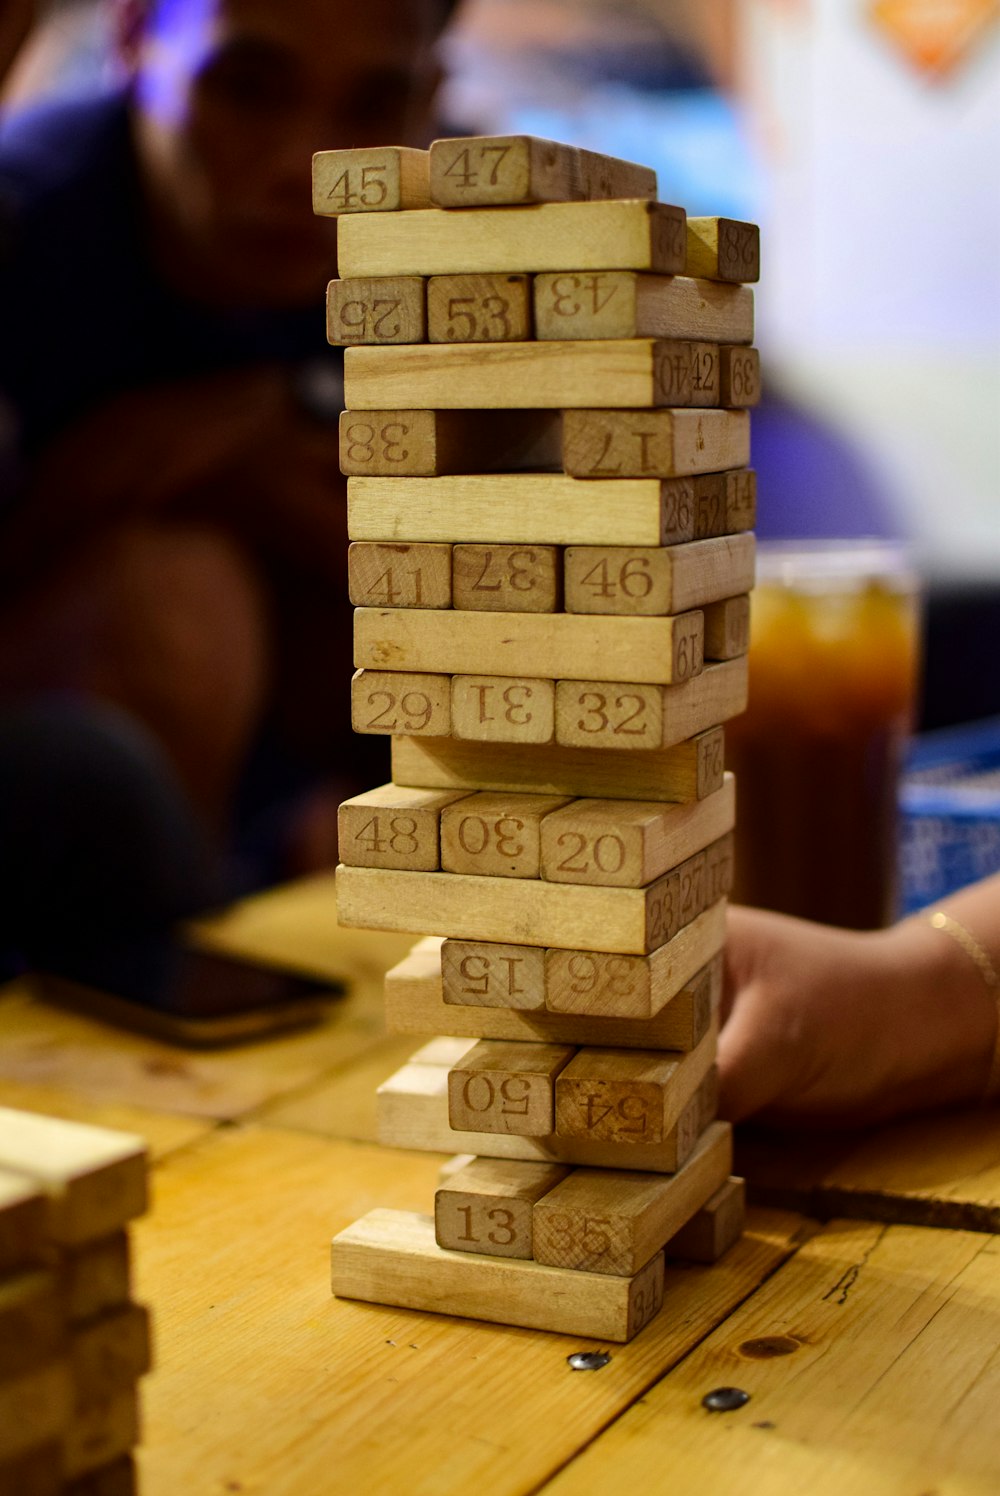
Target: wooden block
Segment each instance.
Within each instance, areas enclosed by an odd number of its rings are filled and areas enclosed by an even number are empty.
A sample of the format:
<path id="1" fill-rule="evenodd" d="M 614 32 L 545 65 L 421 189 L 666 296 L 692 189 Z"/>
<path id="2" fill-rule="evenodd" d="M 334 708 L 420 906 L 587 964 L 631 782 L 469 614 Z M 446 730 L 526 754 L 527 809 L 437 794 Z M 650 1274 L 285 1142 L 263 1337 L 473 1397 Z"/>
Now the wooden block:
<path id="1" fill-rule="evenodd" d="M 541 830 L 545 817 L 567 804 L 565 797 L 499 792 L 481 792 L 460 798 L 457 803 L 441 813 L 441 869 L 446 872 L 502 878 L 538 878 L 540 874 L 540 846 Z"/>
<path id="2" fill-rule="evenodd" d="M 537 545 L 669 545 L 694 539 L 694 492 L 692 479 L 645 479 L 581 480 L 561 475 L 509 474 L 493 477 L 475 474 L 434 478 L 353 478 L 348 480 L 348 528 L 353 540 L 448 541 L 458 543 Z"/>
<path id="3" fill-rule="evenodd" d="M 687 988 L 689 1005 L 694 997 L 689 985 L 701 969 L 721 951 L 725 938 L 725 903 L 722 899 L 681 928 L 675 936 L 651 956 L 643 957 L 551 949 L 544 952 L 543 994 L 545 1007 L 551 1012 L 626 1019 L 650 1019 Z M 446 1002 L 448 990 L 444 955 L 448 942 L 442 952 L 442 984 Z M 459 1000 L 469 1003 L 471 998 L 464 994 Z M 499 969 L 493 979 L 499 987 Z"/>
<path id="4" fill-rule="evenodd" d="M 744 592 L 754 585 L 755 543 L 752 535 L 735 535 L 670 547 L 568 547 L 564 554 L 566 611 L 575 613 L 656 616 L 678 613 Z M 708 656 L 706 638 L 706 658 L 730 658 L 729 654 Z"/>
<path id="5" fill-rule="evenodd" d="M 703 895 L 705 905 L 712 904 L 732 892 L 734 869 L 734 837 L 731 833 L 720 838 L 705 850 L 704 886 Z"/>
<path id="6" fill-rule="evenodd" d="M 612 719 L 602 727 L 597 717 L 586 722 L 612 746 L 598 748 L 526 745 L 506 748 L 501 756 L 470 743 L 446 738 L 412 740 L 403 736 L 392 739 L 394 782 L 423 787 L 516 790 L 605 798 L 658 800 L 677 802 L 703 798 L 723 784 L 724 730 L 715 725 L 654 751 L 617 747 Z M 697 678 L 699 688 L 708 687 L 709 710 L 725 706 L 717 686 L 716 665 Z M 652 688 L 656 703 L 658 739 L 666 736 L 662 703 L 667 692 Z M 589 691 L 593 683 L 576 682 L 577 692 Z M 671 726 L 678 726 L 678 712 L 671 708 Z M 669 694 L 687 692 L 688 687 L 670 688 Z M 620 707 L 621 718 L 637 704 Z M 612 691 L 629 690 L 624 685 L 611 687 Z M 719 721 L 733 712 L 720 712 Z"/>
<path id="7" fill-rule="evenodd" d="M 700 673 L 703 665 L 703 626 L 701 612 L 694 611 L 665 618 L 593 618 L 567 614 L 483 613 L 468 612 L 458 626 L 451 611 L 360 608 L 354 614 L 354 662 L 363 669 L 388 669 L 425 673 L 518 675 L 522 677 L 557 678 L 572 669 L 578 679 L 602 680 L 608 677 L 626 682 L 676 684 Z"/>
<path id="8" fill-rule="evenodd" d="M 7 1496 L 76 1496 L 76 1488 L 64 1486 L 62 1474 L 62 1453 L 58 1443 L 50 1442 L 26 1452 L 0 1464 L 0 1490 Z"/>
<path id="9" fill-rule="evenodd" d="M 626 1142 L 641 1146 L 664 1142 L 712 1067 L 715 1059 L 716 1033 L 713 1027 L 695 1050 L 683 1055 L 651 1051 L 581 1049 L 561 1070 L 555 1081 L 555 1133 L 561 1137 L 579 1137 L 616 1144 Z"/>
<path id="10" fill-rule="evenodd" d="M 52 1271 L 35 1270 L 16 1274 L 0 1281 L 0 1383 L 43 1368 L 58 1357 L 64 1341 L 66 1326 L 66 1310 L 57 1275 Z"/>
<path id="11" fill-rule="evenodd" d="M 381 670 L 357 670 L 352 679 L 352 725 L 355 732 L 410 735 L 444 736 L 451 732 L 451 677 L 447 674 L 409 673 Z"/>
<path id="12" fill-rule="evenodd" d="M 332 1248 L 332 1290 L 338 1296 L 423 1311 L 440 1313 L 620 1343 L 631 1339 L 659 1312 L 663 1297 L 663 1256 L 659 1255 L 633 1279 L 569 1272 L 536 1263 L 446 1251 L 435 1244 L 432 1218 L 399 1211 L 376 1210 L 335 1237 Z"/>
<path id="13" fill-rule="evenodd" d="M 440 821 L 442 810 L 466 796 L 459 792 L 412 789 L 388 784 L 342 802 L 338 811 L 338 843 L 341 860 L 351 865 L 433 871 L 440 869 Z"/>
<path id="14" fill-rule="evenodd" d="M 75 1327 L 70 1344 L 70 1359 L 73 1373 L 77 1411 L 108 1401 L 116 1394 L 128 1389 L 150 1369 L 150 1333 L 149 1314 L 146 1307 L 132 1303 Z"/>
<path id="15" fill-rule="evenodd" d="M 544 204 L 538 206 L 486 209 L 462 216 L 435 211 L 411 212 L 374 221 L 360 215 L 345 220 L 338 230 L 338 264 L 341 277 L 559 271 L 564 268 L 569 245 L 579 270 L 625 268 L 671 274 L 683 273 L 687 255 L 685 214 L 678 207 L 646 201 L 618 201 Z"/>
<path id="16" fill-rule="evenodd" d="M 699 475 L 690 480 L 694 538 L 700 540 L 742 532 L 753 528 L 756 517 L 756 473 L 752 470 L 744 468 L 726 472 Z"/>
<path id="17" fill-rule="evenodd" d="M 316 152 L 312 160 L 313 212 L 322 216 L 421 209 L 429 207 L 429 152 L 401 146 L 384 146 L 371 148 Z"/>
<path id="18" fill-rule="evenodd" d="M 748 595 L 740 595 L 713 602 L 705 608 L 705 658 L 714 661 L 728 660 L 747 655 L 750 643 L 750 600 Z"/>
<path id="19" fill-rule="evenodd" d="M 438 1035 L 426 1043 L 410 1057 L 409 1064 L 438 1066 L 447 1070 L 453 1065 L 459 1063 L 475 1046 L 474 1040 L 451 1036 Z"/>
<path id="20" fill-rule="evenodd" d="M 540 1010 L 546 1007 L 545 980 L 545 953 L 541 948 L 499 943 L 446 940 L 441 947 L 441 992 L 444 1003 L 451 1005 L 512 1009 L 523 1012 Z"/>
<path id="21" fill-rule="evenodd" d="M 498 742 L 514 744 L 547 744 L 553 741 L 555 730 L 555 681 L 535 679 L 526 680 L 515 677 L 458 675 L 452 678 L 452 734 L 454 738 L 477 742 Z"/>
<path id="22" fill-rule="evenodd" d="M 759 280 L 759 230 L 756 225 L 726 218 L 714 217 L 687 218 L 687 247 L 685 271 L 687 275 L 729 282 L 755 282 Z"/>
<path id="23" fill-rule="evenodd" d="M 371 542 L 355 542 L 348 549 L 350 601 L 358 606 L 383 606 L 443 609 L 452 606 L 451 574 L 452 566 L 452 548 L 445 544 L 399 544 Z"/>
<path id="24" fill-rule="evenodd" d="M 0 1380 L 0 1474 L 5 1474 L 7 1465 L 37 1449 L 64 1438 L 72 1416 L 73 1388 L 68 1360 L 51 1360 L 47 1365 L 10 1379 Z M 19 1496 L 18 1488 L 14 1487 L 10 1496 Z"/>
<path id="25" fill-rule="evenodd" d="M 478 1158 L 450 1177 L 446 1185 L 438 1190 L 435 1197 L 435 1237 L 439 1246 L 455 1251 L 478 1252 L 486 1255 L 530 1260 L 533 1255 L 532 1206 L 567 1176 L 569 1168 L 557 1164 Z"/>
<path id="26" fill-rule="evenodd" d="M 92 1319 L 122 1306 L 128 1301 L 130 1293 L 130 1267 L 128 1234 L 120 1231 L 73 1251 L 61 1254 L 59 1265 L 62 1291 L 65 1299 L 68 1318 L 73 1324 Z"/>
<path id="27" fill-rule="evenodd" d="M 338 346 L 411 344 L 423 342 L 427 335 L 427 307 L 424 281 L 419 277 L 360 277 L 330 281 L 327 290 L 327 341 Z"/>
<path id="28" fill-rule="evenodd" d="M 464 275 L 432 276 L 427 283 L 427 336 L 430 343 L 526 342 L 533 337 L 531 278 L 520 274 L 474 274 Z"/>
<path id="29" fill-rule="evenodd" d="M 756 348 L 725 345 L 718 349 L 719 361 L 719 393 L 716 402 L 727 408 L 751 408 L 758 405 L 761 395 L 760 356 Z"/>
<path id="30" fill-rule="evenodd" d="M 435 141 L 430 149 L 431 200 L 440 207 L 455 208 L 615 199 L 656 199 L 656 173 L 648 167 L 524 134 L 480 137 L 461 137 Z"/>
<path id="31" fill-rule="evenodd" d="M 551 1266 L 630 1277 L 642 1268 L 728 1178 L 732 1160 L 732 1129 L 727 1123 L 713 1123 L 680 1169 L 673 1176 L 659 1177 L 640 1172 L 576 1170 L 536 1203 L 531 1216 L 535 1260 Z"/>
<path id="32" fill-rule="evenodd" d="M 77 1410 L 68 1430 L 64 1447 L 64 1471 L 73 1480 L 101 1468 L 126 1455 L 139 1440 L 140 1432 L 138 1397 L 133 1386 L 96 1400 Z"/>
<path id="33" fill-rule="evenodd" d="M 564 411 L 562 461 L 566 473 L 582 478 L 673 477 L 720 471 L 744 466 L 750 461 L 750 416 L 742 411 L 669 409 L 641 411 L 577 410 Z"/>
<path id="34" fill-rule="evenodd" d="M 92 1471 L 65 1487 L 64 1496 L 135 1496 L 138 1491 L 138 1476 L 132 1456 L 126 1454 L 110 1463 Z"/>
<path id="35" fill-rule="evenodd" d="M 688 344 L 691 355 L 691 397 L 689 403 L 692 407 L 706 408 L 720 405 L 722 351 L 717 344 L 701 341 Z"/>
<path id="36" fill-rule="evenodd" d="M 47 1231 L 52 1240 L 64 1245 L 73 1245 L 109 1234 L 146 1208 L 146 1145 L 138 1136 L 0 1107 L 0 1168 L 30 1177 L 48 1196 Z"/>
<path id="37" fill-rule="evenodd" d="M 37 1263 L 41 1260 L 46 1240 L 47 1203 L 44 1194 L 22 1175 L 0 1168 L 0 1275 L 6 1275 Z"/>
<path id="38" fill-rule="evenodd" d="M 634 1018 L 535 1010 L 524 1013 L 505 1007 L 460 1006 L 444 1002 L 441 947 L 435 937 L 416 946 L 410 956 L 391 970 L 385 981 L 386 1024 L 390 1032 L 418 1034 L 444 1028 L 471 1037 L 584 1044 L 590 1046 L 688 1051 L 696 1047 L 708 1031 L 721 994 L 722 958 L 714 958 L 649 1017 Z M 650 1006 L 659 999 L 652 975 Z M 512 947 L 525 953 L 530 947 Z"/>
<path id="39" fill-rule="evenodd" d="M 554 1106 L 553 1088 L 558 1074 L 573 1057 L 575 1049 L 568 1045 L 522 1044 L 499 1041 L 481 1041 L 457 1066 L 450 1068 L 448 1080 L 448 1112 L 450 1126 L 456 1130 L 471 1130 L 544 1138 L 553 1132 Z"/>
<path id="40" fill-rule="evenodd" d="M 535 335 L 544 340 L 576 339 L 689 338 L 713 342 L 751 343 L 754 335 L 754 294 L 746 288 L 680 276 L 659 276 L 620 270 L 547 273 L 534 278 Z"/>
<path id="41" fill-rule="evenodd" d="M 545 816 L 540 829 L 540 875 L 548 881 L 578 885 L 643 888 L 732 830 L 735 823 L 735 778 L 728 772 L 720 789 L 700 801 L 684 804 L 577 799 Z"/>
<path id="42" fill-rule="evenodd" d="M 561 553 L 556 546 L 481 545 L 461 544 L 452 548 L 452 580 L 455 609 L 512 612 L 551 613 L 559 610 L 562 596 Z"/>
<path id="43" fill-rule="evenodd" d="M 746 1187 L 744 1179 L 733 1176 L 727 1180 L 681 1230 L 670 1237 L 666 1249 L 669 1258 L 696 1263 L 715 1264 L 743 1234 L 746 1212 Z"/>
<path id="44" fill-rule="evenodd" d="M 553 411 L 489 410 L 395 410 L 343 411 L 340 421 L 340 467 L 347 476 L 432 476 L 474 473 L 561 470 L 561 413 Z M 735 457 L 732 466 L 750 459 Z"/>
<path id="45" fill-rule="evenodd" d="M 344 355 L 346 405 L 353 411 L 406 405 L 443 409 L 514 408 L 560 409 L 583 408 L 684 407 L 702 402 L 693 400 L 691 342 L 666 340 L 578 341 L 453 345 L 427 344 L 402 347 L 350 347 Z"/>
<path id="46" fill-rule="evenodd" d="M 746 710 L 748 679 L 745 659 L 709 664 L 693 681 L 671 687 L 622 681 L 559 680 L 556 685 L 556 743 L 568 747 L 612 747 L 627 751 L 656 750 L 699 737 L 713 725 L 723 723 Z"/>

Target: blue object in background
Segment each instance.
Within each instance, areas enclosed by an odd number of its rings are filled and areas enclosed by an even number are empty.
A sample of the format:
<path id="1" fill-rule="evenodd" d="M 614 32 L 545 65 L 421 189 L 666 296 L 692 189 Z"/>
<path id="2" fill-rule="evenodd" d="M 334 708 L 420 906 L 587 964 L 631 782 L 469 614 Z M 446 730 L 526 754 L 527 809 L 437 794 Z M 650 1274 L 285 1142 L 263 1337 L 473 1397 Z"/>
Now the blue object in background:
<path id="1" fill-rule="evenodd" d="M 969 884 L 1000 871 L 1000 716 L 982 722 L 924 735 L 914 742 L 900 794 L 901 828 L 900 851 L 902 914 L 913 913 Z"/>

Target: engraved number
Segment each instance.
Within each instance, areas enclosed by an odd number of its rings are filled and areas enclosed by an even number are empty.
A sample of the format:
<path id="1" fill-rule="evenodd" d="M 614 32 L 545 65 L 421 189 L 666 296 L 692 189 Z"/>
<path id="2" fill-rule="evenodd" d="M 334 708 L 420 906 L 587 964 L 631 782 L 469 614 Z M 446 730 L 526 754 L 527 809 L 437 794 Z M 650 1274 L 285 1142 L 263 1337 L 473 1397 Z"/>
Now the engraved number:
<path id="1" fill-rule="evenodd" d="M 381 690 L 368 694 L 368 706 L 374 708 L 377 701 L 384 700 L 387 704 L 368 721 L 367 726 L 387 732 L 419 733 L 426 729 L 433 712 L 433 702 L 426 693 L 418 691 L 405 692 L 398 698 L 394 692 Z M 389 713 L 395 713 L 390 721 Z"/>

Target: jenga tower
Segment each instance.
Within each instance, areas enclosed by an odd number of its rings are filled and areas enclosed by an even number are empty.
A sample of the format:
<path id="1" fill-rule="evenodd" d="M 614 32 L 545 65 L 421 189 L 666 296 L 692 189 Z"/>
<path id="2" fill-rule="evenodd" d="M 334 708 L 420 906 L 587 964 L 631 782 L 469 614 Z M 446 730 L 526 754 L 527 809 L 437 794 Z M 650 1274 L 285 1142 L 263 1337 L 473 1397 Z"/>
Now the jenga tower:
<path id="1" fill-rule="evenodd" d="M 343 925 L 434 934 L 386 979 L 391 1029 L 462 1037 L 432 1042 L 381 1089 L 379 1126 L 384 1143 L 474 1155 L 443 1178 L 434 1218 L 376 1210 L 334 1240 L 333 1291 L 344 1296 L 624 1342 L 639 1331 L 662 1305 L 665 1253 L 713 1261 L 742 1229 L 742 1184 L 731 1179 L 731 1129 L 715 1120 L 717 1019 L 736 796 L 724 766 L 724 722 L 744 709 L 755 499 L 747 414 L 760 392 L 750 289 L 759 272 L 756 228 L 659 204 L 649 169 L 523 136 L 441 140 L 427 153 L 395 149 L 323 153 L 315 159 L 315 209 L 339 218 L 339 279 L 328 288 L 329 339 L 347 347 L 341 451 L 349 498 L 351 600 L 357 606 L 352 718 L 357 731 L 392 734 L 393 782 L 342 805 L 337 910 Z"/>

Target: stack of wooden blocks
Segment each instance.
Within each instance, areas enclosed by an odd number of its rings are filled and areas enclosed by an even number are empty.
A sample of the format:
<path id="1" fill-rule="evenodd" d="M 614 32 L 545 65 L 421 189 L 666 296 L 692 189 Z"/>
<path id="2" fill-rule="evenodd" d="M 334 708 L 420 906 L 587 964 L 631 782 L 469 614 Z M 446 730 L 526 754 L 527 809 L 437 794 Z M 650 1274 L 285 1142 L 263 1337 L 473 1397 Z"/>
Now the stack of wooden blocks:
<path id="1" fill-rule="evenodd" d="M 357 731 L 392 734 L 393 782 L 341 806 L 338 911 L 342 925 L 446 934 L 423 944 L 386 981 L 390 1028 L 463 1036 L 431 1044 L 381 1090 L 380 1137 L 394 1146 L 465 1150 L 475 1158 L 443 1180 L 434 1218 L 377 1210 L 333 1243 L 333 1290 L 341 1295 L 613 1340 L 630 1339 L 662 1306 L 665 1251 L 711 1261 L 742 1229 L 742 1184 L 731 1179 L 731 1129 L 715 1120 L 717 1018 L 735 806 L 733 778 L 724 772 L 723 723 L 744 708 L 755 501 L 747 409 L 759 398 L 759 360 L 752 343 L 759 240 L 754 226 L 723 219 L 688 220 L 681 209 L 658 203 L 650 170 L 525 136 L 440 140 L 427 152 L 398 149 L 321 153 L 315 160 L 314 207 L 338 218 L 339 278 L 328 288 L 328 336 L 346 347 L 341 456 L 348 483 L 351 600 L 356 606 L 353 718 Z"/>
<path id="2" fill-rule="evenodd" d="M 145 1209 L 147 1170 L 142 1138 L 0 1107 L 0 1493 L 9 1496 L 129 1496 L 137 1489 L 131 1451 L 138 1438 L 137 1381 L 150 1365 L 148 1311 L 130 1300 L 129 1253 L 126 1223 Z"/>

